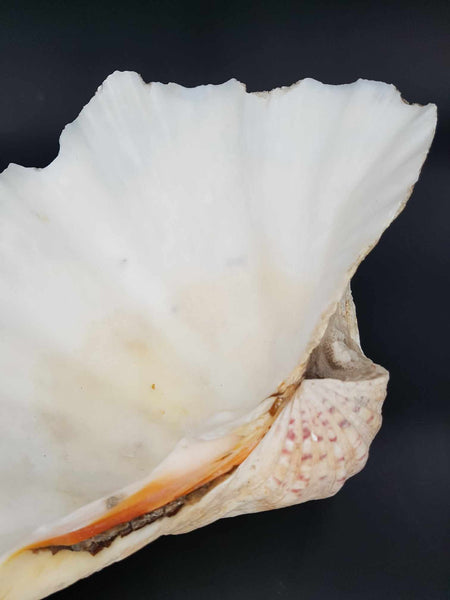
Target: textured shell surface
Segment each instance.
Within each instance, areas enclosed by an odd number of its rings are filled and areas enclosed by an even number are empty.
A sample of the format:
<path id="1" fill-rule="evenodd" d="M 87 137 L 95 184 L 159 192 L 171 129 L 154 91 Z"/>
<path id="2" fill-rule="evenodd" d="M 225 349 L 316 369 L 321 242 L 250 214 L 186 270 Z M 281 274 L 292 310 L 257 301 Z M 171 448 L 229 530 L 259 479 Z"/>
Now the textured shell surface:
<path id="1" fill-rule="evenodd" d="M 62 133 L 59 156 L 44 170 L 10 165 L 0 177 L 0 555 L 0 600 L 39 599 L 133 552 L 160 535 L 185 532 L 222 517 L 268 509 L 333 495 L 367 460 L 369 445 L 379 427 L 388 374 L 362 354 L 349 282 L 358 265 L 406 203 L 432 141 L 436 122 L 436 106 L 407 105 L 393 85 L 363 80 L 335 87 L 307 78 L 290 87 L 254 94 L 237 81 L 188 89 L 174 84 L 144 83 L 135 72 L 115 73 L 104 82 L 93 99 Z"/>

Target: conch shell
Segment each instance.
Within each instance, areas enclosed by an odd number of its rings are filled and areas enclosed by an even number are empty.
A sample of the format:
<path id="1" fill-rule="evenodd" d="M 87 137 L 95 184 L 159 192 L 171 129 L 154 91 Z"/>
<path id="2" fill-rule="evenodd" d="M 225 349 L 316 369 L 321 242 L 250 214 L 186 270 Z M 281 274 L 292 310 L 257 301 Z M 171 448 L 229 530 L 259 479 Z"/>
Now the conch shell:
<path id="1" fill-rule="evenodd" d="M 333 495 L 365 464 L 371 442 L 379 428 L 389 373 L 362 354 L 349 282 L 357 267 L 407 201 L 431 143 L 436 123 L 435 106 L 407 105 L 393 86 L 362 80 L 350 85 L 329 86 L 307 78 L 289 88 L 251 94 L 237 81 L 188 89 L 172 84 L 145 84 L 135 73 L 112 74 L 73 124 L 63 131 L 59 156 L 43 171 L 10 165 L 0 178 L 1 235 L 0 242 L 1 385 L 0 600 L 37 600 L 125 557 L 162 535 L 186 532 L 220 518 L 281 507 Z"/>

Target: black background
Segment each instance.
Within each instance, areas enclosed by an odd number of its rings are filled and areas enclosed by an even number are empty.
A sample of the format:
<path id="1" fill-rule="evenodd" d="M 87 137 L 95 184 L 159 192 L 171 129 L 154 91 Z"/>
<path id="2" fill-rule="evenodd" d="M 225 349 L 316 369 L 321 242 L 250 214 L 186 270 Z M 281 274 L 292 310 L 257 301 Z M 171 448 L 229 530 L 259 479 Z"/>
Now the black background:
<path id="1" fill-rule="evenodd" d="M 184 84 L 219 83 L 236 76 L 252 91 L 290 84 L 308 75 L 327 83 L 346 83 L 362 77 L 394 83 L 410 102 L 436 102 L 439 112 L 437 135 L 420 180 L 407 207 L 359 269 L 353 283 L 363 346 L 368 356 L 389 369 L 391 376 L 382 429 L 374 443 L 367 467 L 335 497 L 282 510 L 221 521 L 187 535 L 160 539 L 135 555 L 53 596 L 57 600 L 85 598 L 110 599 L 291 599 L 450 599 L 449 495 L 450 437 L 448 344 L 449 202 L 448 182 L 450 111 L 450 14 L 444 2 L 373 3 L 365 2 L 227 2 L 109 2 L 0 3 L 0 169 L 10 162 L 43 167 L 57 155 L 59 134 L 66 123 L 72 121 L 106 76 L 114 70 L 137 70 L 145 79 Z"/>

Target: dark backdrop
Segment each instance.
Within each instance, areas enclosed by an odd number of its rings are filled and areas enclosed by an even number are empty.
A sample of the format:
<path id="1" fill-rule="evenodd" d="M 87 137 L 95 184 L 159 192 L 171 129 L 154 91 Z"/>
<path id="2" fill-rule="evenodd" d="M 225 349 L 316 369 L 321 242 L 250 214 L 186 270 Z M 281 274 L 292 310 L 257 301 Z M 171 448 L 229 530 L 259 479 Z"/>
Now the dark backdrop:
<path id="1" fill-rule="evenodd" d="M 361 266 L 353 282 L 363 346 L 369 356 L 389 369 L 391 376 L 383 426 L 374 443 L 367 468 L 349 482 L 336 497 L 273 512 L 221 521 L 191 534 L 161 539 L 137 554 L 54 596 L 55 600 L 131 598 L 135 600 L 227 599 L 406 599 L 429 600 L 450 598 L 449 495 L 450 439 L 448 343 L 449 204 L 448 175 L 450 111 L 450 74 L 449 13 L 444 2 L 372 3 L 361 0 L 353 2 L 230 2 L 123 1 L 91 2 L 0 3 L 0 169 L 10 162 L 43 167 L 57 155 L 60 130 L 73 120 L 104 78 L 115 69 L 140 71 L 145 80 L 173 81 L 189 86 L 204 83 L 219 83 L 236 76 L 252 91 L 287 85 L 307 75 L 328 83 L 344 83 L 363 77 L 395 83 L 407 101 L 438 104 L 439 120 L 435 142 L 408 207 Z"/>

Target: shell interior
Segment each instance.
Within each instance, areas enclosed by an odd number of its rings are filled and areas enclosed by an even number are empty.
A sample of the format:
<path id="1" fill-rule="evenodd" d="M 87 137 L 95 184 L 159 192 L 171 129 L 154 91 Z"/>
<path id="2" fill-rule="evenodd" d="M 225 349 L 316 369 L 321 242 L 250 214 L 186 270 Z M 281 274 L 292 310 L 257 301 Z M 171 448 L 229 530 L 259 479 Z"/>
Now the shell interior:
<path id="1" fill-rule="evenodd" d="M 172 84 L 145 84 L 136 73 L 111 75 L 76 120 L 63 131 L 59 156 L 42 171 L 10 165 L 0 178 L 0 328 L 1 431 L 0 552 L 5 552 L 0 572 L 0 599 L 39 598 L 129 553 L 161 533 L 183 531 L 223 516 L 275 507 L 333 494 L 366 461 L 368 445 L 377 429 L 388 374 L 361 355 L 351 300 L 346 290 L 354 270 L 407 201 L 434 134 L 436 107 L 405 104 L 394 86 L 364 80 L 337 87 L 306 79 L 291 87 L 252 95 L 237 81 L 188 89 Z M 104 533 L 141 517 L 141 525 L 131 535 L 106 538 Z M 342 440 L 327 460 L 319 458 L 322 438 Z M 92 552 L 80 543 L 99 535 L 110 544 Z M 343 418 L 320 418 L 335 405 Z M 259 497 L 253 490 L 271 480 L 265 494 Z M 36 547 L 67 547 L 55 554 Z"/>

